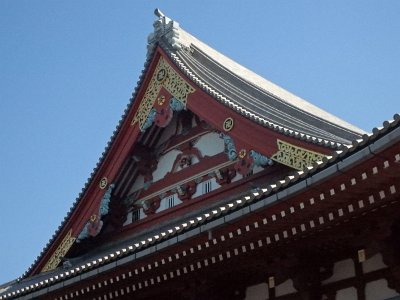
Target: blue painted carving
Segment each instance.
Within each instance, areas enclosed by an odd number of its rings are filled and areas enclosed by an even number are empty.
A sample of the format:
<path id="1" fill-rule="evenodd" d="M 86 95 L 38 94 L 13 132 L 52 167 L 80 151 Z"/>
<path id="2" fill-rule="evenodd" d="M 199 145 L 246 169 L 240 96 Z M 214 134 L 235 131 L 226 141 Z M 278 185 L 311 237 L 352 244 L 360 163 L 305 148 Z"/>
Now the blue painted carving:
<path id="1" fill-rule="evenodd" d="M 79 243 L 80 241 L 89 237 L 88 228 L 89 222 L 87 222 L 84 227 L 82 231 L 80 232 L 79 236 L 78 236 L 76 241 Z"/>
<path id="2" fill-rule="evenodd" d="M 224 141 L 225 147 L 225 153 L 227 154 L 229 159 L 233 161 L 234 160 L 237 158 L 237 153 L 233 139 L 227 135 L 221 133 L 220 136 Z"/>
<path id="3" fill-rule="evenodd" d="M 88 221 L 80 233 L 77 238 L 77 242 L 79 242 L 91 236 L 96 236 L 100 231 L 103 225 L 103 222 L 100 217 L 106 215 L 109 211 L 109 204 L 111 200 L 111 197 L 112 191 L 115 185 L 111 184 L 103 196 L 103 197 L 100 204 L 98 216 L 94 215 L 93 216 L 94 218 Z"/>
<path id="4" fill-rule="evenodd" d="M 102 199 L 100 206 L 100 215 L 102 216 L 106 215 L 109 211 L 109 205 L 111 198 L 111 194 L 113 189 L 115 185 L 113 184 L 111 184 L 108 189 L 105 193 Z"/>
<path id="5" fill-rule="evenodd" d="M 253 150 L 252 149 L 249 153 L 249 156 L 253 158 L 254 162 L 253 161 L 254 166 L 260 166 L 264 167 L 268 165 L 272 165 L 273 163 L 273 161 L 267 157 Z"/>
<path id="6" fill-rule="evenodd" d="M 173 111 L 177 111 L 177 112 L 181 111 L 185 108 L 183 103 L 180 101 L 173 97 L 170 101 L 170 106 Z"/>
<path id="7" fill-rule="evenodd" d="M 141 129 L 142 133 L 143 132 L 153 124 L 156 114 L 156 110 L 153 108 L 152 108 L 142 128 Z"/>

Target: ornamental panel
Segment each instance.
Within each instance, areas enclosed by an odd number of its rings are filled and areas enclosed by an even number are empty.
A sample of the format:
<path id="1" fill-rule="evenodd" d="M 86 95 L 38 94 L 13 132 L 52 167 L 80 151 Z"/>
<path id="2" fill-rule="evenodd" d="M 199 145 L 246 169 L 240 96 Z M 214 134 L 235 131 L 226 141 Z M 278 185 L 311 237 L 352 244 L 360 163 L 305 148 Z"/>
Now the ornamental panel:
<path id="1" fill-rule="evenodd" d="M 161 89 L 163 87 L 178 101 L 182 104 L 183 108 L 186 108 L 187 100 L 188 96 L 196 91 L 192 86 L 171 67 L 163 57 L 160 57 L 155 70 L 137 111 L 132 121 L 131 125 L 138 123 L 141 131 L 146 130 L 146 121 L 150 114 Z"/>
<path id="2" fill-rule="evenodd" d="M 322 160 L 325 156 L 325 155 L 312 151 L 296 146 L 278 139 L 277 139 L 278 150 L 271 158 L 273 160 L 293 168 L 298 170 L 302 170 L 306 167 L 311 166 L 314 162 Z"/>
<path id="3" fill-rule="evenodd" d="M 44 272 L 52 270 L 56 268 L 73 244 L 76 238 L 72 236 L 72 230 L 70 230 L 66 235 L 58 247 L 42 269 L 41 272 Z"/>

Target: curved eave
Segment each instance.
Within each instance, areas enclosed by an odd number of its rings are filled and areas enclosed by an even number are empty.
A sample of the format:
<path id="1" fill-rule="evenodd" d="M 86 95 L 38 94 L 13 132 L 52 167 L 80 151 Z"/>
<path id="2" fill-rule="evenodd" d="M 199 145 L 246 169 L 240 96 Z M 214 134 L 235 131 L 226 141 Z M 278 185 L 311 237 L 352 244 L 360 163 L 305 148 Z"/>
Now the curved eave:
<path id="1" fill-rule="evenodd" d="M 184 57 L 190 57 L 190 52 L 198 46 L 191 44 L 190 48 L 183 46 L 178 50 L 171 47 L 169 43 L 160 38 L 158 44 L 169 57 L 179 70 L 201 89 L 216 100 L 245 117 L 256 123 L 285 135 L 304 141 L 333 149 L 336 149 L 343 144 L 350 144 L 352 140 L 361 137 L 365 132 L 350 124 L 318 108 L 306 101 L 276 86 L 277 89 L 284 91 L 286 96 L 291 95 L 291 101 L 297 104 L 296 106 L 284 99 L 266 91 L 246 80 L 227 70 L 211 57 L 208 57 L 215 65 L 224 70 L 230 76 L 234 77 L 255 91 L 269 96 L 275 103 L 288 108 L 295 113 L 300 114 L 300 117 L 293 121 L 293 123 L 297 122 L 297 128 L 283 124 L 283 122 L 277 122 L 257 111 L 257 109 L 251 109 L 252 101 L 259 101 L 258 108 L 276 115 L 282 115 L 279 117 L 289 119 L 290 115 L 285 111 L 277 109 L 273 110 L 273 105 L 267 105 L 255 97 L 249 99 L 247 107 L 238 101 L 236 101 L 208 83 L 204 76 L 199 75 L 195 72 L 193 67 L 188 65 L 188 59 L 185 61 Z M 317 120 L 318 124 L 313 124 L 305 118 Z M 211 74 L 210 72 L 209 76 L 214 78 L 218 77 L 218 74 Z M 331 133 L 330 131 L 340 132 L 340 134 Z M 229 59 L 220 54 L 218 54 L 225 59 Z M 305 109 L 299 109 L 300 104 Z M 306 110 L 314 112 L 309 114 Z M 328 127 L 324 130 L 320 127 Z M 328 121 L 323 118 L 327 116 Z M 302 126 L 306 130 L 301 130 Z"/>

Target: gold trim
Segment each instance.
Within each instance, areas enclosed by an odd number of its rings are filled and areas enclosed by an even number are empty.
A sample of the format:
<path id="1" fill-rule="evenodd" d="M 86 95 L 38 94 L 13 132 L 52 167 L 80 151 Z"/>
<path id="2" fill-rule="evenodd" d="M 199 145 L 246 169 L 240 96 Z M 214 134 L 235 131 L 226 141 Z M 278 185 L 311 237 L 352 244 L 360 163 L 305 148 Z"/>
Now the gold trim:
<path id="1" fill-rule="evenodd" d="M 99 185 L 100 189 L 105 189 L 107 187 L 108 181 L 107 177 L 104 177 L 100 180 Z"/>
<path id="2" fill-rule="evenodd" d="M 192 86 L 171 67 L 163 57 L 160 57 L 149 84 L 143 97 L 141 100 L 139 107 L 131 123 L 132 126 L 138 123 L 141 130 L 143 129 L 146 121 L 153 107 L 157 97 L 162 87 L 163 87 L 176 99 L 182 103 L 186 109 L 188 95 L 197 91 Z"/>
<path id="3" fill-rule="evenodd" d="M 223 127 L 224 131 L 226 131 L 227 132 L 232 130 L 234 126 L 234 122 L 233 118 L 229 117 L 225 119 L 223 123 Z"/>
<path id="4" fill-rule="evenodd" d="M 298 170 L 302 170 L 306 167 L 311 166 L 314 162 L 322 160 L 325 156 L 325 155 L 312 151 L 296 146 L 278 139 L 277 138 L 278 151 L 270 158 L 273 160 Z"/>
<path id="5" fill-rule="evenodd" d="M 240 156 L 238 157 L 242 159 L 246 156 L 247 152 L 246 149 L 241 149 L 239 152 L 238 156 Z"/>
<path id="6" fill-rule="evenodd" d="M 72 237 L 72 228 L 66 235 L 58 247 L 47 262 L 45 266 L 42 268 L 41 272 L 44 272 L 52 270 L 56 268 L 61 261 L 62 259 L 71 247 L 76 239 L 75 237 Z"/>

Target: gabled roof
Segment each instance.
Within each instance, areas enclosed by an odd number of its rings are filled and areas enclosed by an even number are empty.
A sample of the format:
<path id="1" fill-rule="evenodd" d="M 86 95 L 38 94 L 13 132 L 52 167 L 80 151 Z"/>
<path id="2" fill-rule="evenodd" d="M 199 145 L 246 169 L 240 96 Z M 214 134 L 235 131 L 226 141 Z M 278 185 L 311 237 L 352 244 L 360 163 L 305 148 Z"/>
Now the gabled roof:
<path id="1" fill-rule="evenodd" d="M 157 46 L 161 47 L 170 57 L 177 67 L 181 71 L 199 87 L 218 101 L 236 111 L 245 117 L 263 126 L 288 136 L 294 137 L 304 141 L 332 148 L 337 148 L 343 143 L 347 144 L 359 137 L 365 132 L 323 111 L 304 100 L 291 94 L 232 61 L 209 47 L 181 29 L 177 23 L 170 20 L 158 12 L 159 18 L 155 23 L 155 32 L 149 38 L 149 48 L 148 57 L 140 79 L 130 102 L 103 154 L 77 199 L 62 223 L 29 270 L 25 273 L 23 277 L 31 274 L 32 270 L 43 258 L 69 221 L 98 175 L 98 171 L 104 163 L 121 129 L 126 122 L 129 114 L 136 101 L 138 91 L 143 85 Z"/>
<path id="2" fill-rule="evenodd" d="M 316 143 L 335 147 L 335 143 L 348 144 L 353 140 L 358 138 L 366 132 L 350 124 L 276 85 L 242 66 L 210 47 L 182 29 L 177 22 L 171 20 L 165 16 L 157 9 L 155 14 L 160 17 L 154 24 L 155 32 L 149 38 L 149 44 L 148 48 L 150 52 L 157 45 L 161 46 L 180 70 L 205 91 L 211 95 L 218 101 L 230 107 L 244 116 L 262 125 L 291 136 Z"/>

